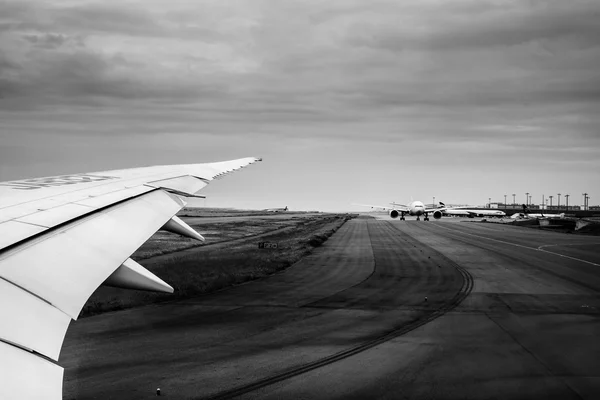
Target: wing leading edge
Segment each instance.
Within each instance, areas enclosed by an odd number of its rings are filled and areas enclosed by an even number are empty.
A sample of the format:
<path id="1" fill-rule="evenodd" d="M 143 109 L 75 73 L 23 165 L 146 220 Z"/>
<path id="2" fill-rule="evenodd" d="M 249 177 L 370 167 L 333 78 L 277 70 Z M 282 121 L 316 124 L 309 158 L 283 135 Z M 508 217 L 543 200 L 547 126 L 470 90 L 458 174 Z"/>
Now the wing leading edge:
<path id="1" fill-rule="evenodd" d="M 169 230 L 200 240 L 204 239 L 174 215 L 187 203 L 180 196 L 193 195 L 215 178 L 261 160 L 255 157 L 216 163 L 151 167 L 0 183 L 0 329 L 0 384 L 4 398 L 27 399 L 61 399 L 63 368 L 56 364 L 70 320 L 75 320 L 90 295 L 103 283 L 146 290 L 173 291 L 170 286 L 128 257 L 159 229 Z"/>

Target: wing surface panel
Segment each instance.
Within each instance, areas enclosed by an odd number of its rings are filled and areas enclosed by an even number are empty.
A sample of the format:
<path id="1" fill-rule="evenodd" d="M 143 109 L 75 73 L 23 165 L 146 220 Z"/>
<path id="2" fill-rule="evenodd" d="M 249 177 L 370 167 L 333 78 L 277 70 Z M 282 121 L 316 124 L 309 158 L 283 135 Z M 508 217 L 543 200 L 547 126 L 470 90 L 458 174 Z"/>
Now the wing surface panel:
<path id="1" fill-rule="evenodd" d="M 87 198 L 76 201 L 75 204 L 87 206 L 93 209 L 98 209 L 139 195 L 150 191 L 153 189 L 143 186 L 136 186 L 129 188 L 125 188 L 118 190 L 92 196 L 91 195 Z"/>
<path id="2" fill-rule="evenodd" d="M 58 358 L 65 334 L 71 319 L 70 317 L 53 306 L 32 294 L 0 278 L 0 304 L 12 305 L 8 307 L 0 307 L 0 339 L 34 351 L 56 360 Z"/>
<path id="3" fill-rule="evenodd" d="M 58 229 L 27 245 L 0 257 L 0 277 L 28 290 L 50 303 L 75 319 L 91 293 L 138 248 L 182 207 L 184 203 L 178 202 L 164 191 L 156 191 L 99 212 L 75 223 Z"/>
<path id="4" fill-rule="evenodd" d="M 43 213 L 63 205 L 74 203 L 90 206 L 95 209 L 104 207 L 151 190 L 154 186 L 150 182 L 164 181 L 164 188 L 171 187 L 181 194 L 193 194 L 205 186 L 210 180 L 261 160 L 256 158 L 244 158 L 242 159 L 213 163 L 148 167 L 73 175 L 68 175 L 8 182 L 0 182 L 0 223 L 34 214 Z M 67 214 L 62 218 L 58 212 L 53 219 L 62 220 L 56 224 L 68 221 L 71 217 Z"/>
<path id="5" fill-rule="evenodd" d="M 31 214 L 41 211 L 53 208 L 64 204 L 57 199 L 49 199 L 47 198 L 29 202 L 19 203 L 15 206 L 11 206 L 0 208 L 0 222 L 3 222 Z M 8 193 L 6 195 L 8 196 L 12 193 Z"/>
<path id="6" fill-rule="evenodd" d="M 9 400 L 32 400 L 36 399 L 53 400 L 58 400 L 62 399 L 63 368 L 49 361 L 34 354 L 5 343 L 0 341 L 0 389 L 2 392 L 2 399 Z"/>
<path id="7" fill-rule="evenodd" d="M 76 319 L 82 307 L 94 290 L 126 262 L 130 267 L 126 276 L 116 275 L 112 279 L 126 286 L 170 291 L 171 287 L 128 257 L 158 230 L 165 226 L 185 204 L 180 195 L 193 194 L 215 178 L 260 160 L 255 157 L 216 163 L 151 167 L 5 182 L 0 182 L 0 384 L 2 398 L 29 399 L 61 399 L 63 369 L 48 360 L 57 360 L 70 319 Z M 202 236 L 186 231 L 185 235 L 201 240 Z"/>
<path id="8" fill-rule="evenodd" d="M 178 192 L 189 194 L 194 194 L 200 190 L 208 184 L 207 181 L 190 175 L 173 178 L 149 182 L 147 185 L 154 188 L 160 188 L 173 191 Z"/>
<path id="9" fill-rule="evenodd" d="M 400 205 L 384 206 L 377 205 L 363 204 L 353 203 L 351 204 L 361 206 L 379 209 L 384 210 L 382 211 L 395 210 L 408 211 L 408 207 Z"/>
<path id="10" fill-rule="evenodd" d="M 72 203 L 68 203 L 43 211 L 41 211 L 24 216 L 9 222 L 18 222 L 36 225 L 48 228 L 56 226 L 62 223 L 66 220 L 71 220 L 94 211 L 94 208 L 82 204 Z"/>
<path id="11" fill-rule="evenodd" d="M 0 223 L 0 250 L 22 240 L 26 239 L 43 231 L 46 230 L 46 227 L 11 220 Z"/>
<path id="12" fill-rule="evenodd" d="M 429 213 L 437 211 L 444 211 L 448 208 L 446 207 L 440 207 L 438 208 L 429 208 L 425 209 L 425 212 Z"/>

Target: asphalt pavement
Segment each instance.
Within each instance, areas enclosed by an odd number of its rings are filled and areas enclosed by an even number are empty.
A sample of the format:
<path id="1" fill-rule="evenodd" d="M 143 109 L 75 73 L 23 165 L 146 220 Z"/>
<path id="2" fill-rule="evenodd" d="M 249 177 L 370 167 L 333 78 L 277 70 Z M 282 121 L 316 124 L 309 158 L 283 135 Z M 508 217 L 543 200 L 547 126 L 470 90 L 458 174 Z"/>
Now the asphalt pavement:
<path id="1" fill-rule="evenodd" d="M 282 273 L 190 300 L 138 308 L 86 318 L 71 324 L 59 362 L 65 369 L 64 399 L 146 399 L 160 387 L 162 397 L 179 399 L 234 398 L 326 398 L 433 399 L 530 398 L 600 398 L 600 242 L 599 238 L 540 231 L 507 225 L 461 222 L 457 219 L 425 221 L 360 218 L 347 222 L 322 247 Z"/>

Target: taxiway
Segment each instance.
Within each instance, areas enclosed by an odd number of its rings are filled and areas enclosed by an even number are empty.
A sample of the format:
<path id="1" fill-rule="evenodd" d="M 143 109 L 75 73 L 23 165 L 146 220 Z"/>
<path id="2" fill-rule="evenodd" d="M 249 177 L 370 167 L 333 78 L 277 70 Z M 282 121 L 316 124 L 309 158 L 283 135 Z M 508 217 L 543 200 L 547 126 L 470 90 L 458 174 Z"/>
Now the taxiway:
<path id="1" fill-rule="evenodd" d="M 363 217 L 348 222 L 313 254 L 279 274 L 191 300 L 139 308 L 82 319 L 70 326 L 59 363 L 65 367 L 64 399 L 147 399 L 159 386 L 164 397 L 176 399 L 237 398 L 339 398 L 437 398 L 598 398 L 600 391 L 600 239 L 497 224 L 460 223 L 457 219 L 434 221 L 401 221 Z"/>

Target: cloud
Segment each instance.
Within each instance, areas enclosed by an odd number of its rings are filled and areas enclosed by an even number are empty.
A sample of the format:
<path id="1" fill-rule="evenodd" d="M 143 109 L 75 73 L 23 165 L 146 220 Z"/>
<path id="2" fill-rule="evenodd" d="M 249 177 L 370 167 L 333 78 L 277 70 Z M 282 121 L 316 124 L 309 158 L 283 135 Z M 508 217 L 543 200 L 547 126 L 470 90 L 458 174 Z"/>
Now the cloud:
<path id="1" fill-rule="evenodd" d="M 33 46 L 48 49 L 55 49 L 61 46 L 66 43 L 69 39 L 67 36 L 62 34 L 47 33 L 40 35 L 36 34 L 32 34 L 24 35 L 23 38 L 31 43 Z"/>
<path id="2" fill-rule="evenodd" d="M 595 22 L 600 8 L 594 1 L 561 2 L 557 1 L 390 1 L 284 1 L 224 2 L 206 0 L 198 3 L 145 1 L 122 2 L 10 2 L 2 4 L 2 51 L 0 55 L 0 110 L 28 110 L 63 107 L 105 110 L 129 110 L 122 113 L 176 116 L 186 121 L 201 121 L 223 131 L 217 125 L 247 123 L 263 131 L 292 130 L 291 123 L 314 127 L 375 125 L 382 136 L 419 134 L 434 137 L 441 131 L 451 131 L 453 135 L 474 135 L 473 126 L 538 127 L 541 132 L 551 128 L 546 117 L 586 116 L 589 123 L 576 125 L 579 136 L 589 135 L 599 122 L 590 111 L 600 98 L 600 75 L 596 67 L 600 61 L 600 46 L 595 39 L 600 32 Z M 498 130 L 482 128 L 478 134 L 495 134 Z"/>
<path id="3" fill-rule="evenodd" d="M 502 132 L 517 132 L 515 133 L 524 132 L 530 132 L 539 131 L 541 128 L 537 126 L 513 125 L 489 125 L 485 126 L 476 127 L 475 129 L 491 131 Z"/>
<path id="4" fill-rule="evenodd" d="M 488 2 L 474 1 L 450 2 L 425 1 L 421 4 L 400 2 L 392 2 L 380 3 L 379 12 L 366 14 L 364 19 L 353 18 L 346 41 L 355 45 L 384 48 L 393 51 L 401 51 L 415 49 L 451 50 L 514 46 L 539 41 L 550 41 L 566 38 L 573 44 L 580 46 L 596 46 L 599 29 L 597 22 L 599 7 L 594 1 L 584 0 L 566 3 L 558 1 L 541 1 L 533 2 L 511 1 Z"/>

